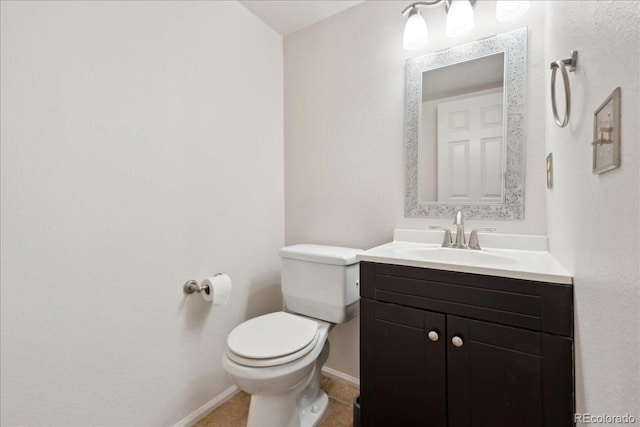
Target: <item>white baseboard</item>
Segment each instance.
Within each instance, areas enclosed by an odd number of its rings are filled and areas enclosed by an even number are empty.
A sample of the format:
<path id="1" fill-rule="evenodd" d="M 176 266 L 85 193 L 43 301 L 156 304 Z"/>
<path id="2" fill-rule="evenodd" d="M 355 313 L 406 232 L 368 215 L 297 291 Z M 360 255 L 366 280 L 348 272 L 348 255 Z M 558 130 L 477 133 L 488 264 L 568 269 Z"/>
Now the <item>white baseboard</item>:
<path id="1" fill-rule="evenodd" d="M 193 425 L 202 419 L 212 411 L 231 399 L 234 395 L 240 391 L 236 385 L 232 385 L 221 393 L 181 420 L 172 427 L 188 427 Z"/>
<path id="2" fill-rule="evenodd" d="M 358 388 L 360 387 L 360 381 L 359 379 L 336 370 L 325 366 L 322 368 L 322 372 L 327 376 L 338 380 L 344 382 L 348 383 L 348 384 Z"/>

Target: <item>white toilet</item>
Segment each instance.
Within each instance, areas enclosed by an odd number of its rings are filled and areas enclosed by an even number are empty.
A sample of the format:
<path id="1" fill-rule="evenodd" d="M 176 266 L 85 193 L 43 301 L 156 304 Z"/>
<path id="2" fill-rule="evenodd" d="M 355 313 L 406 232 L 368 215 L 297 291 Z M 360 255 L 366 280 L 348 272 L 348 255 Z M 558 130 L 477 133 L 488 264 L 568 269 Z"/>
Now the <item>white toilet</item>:
<path id="1" fill-rule="evenodd" d="M 248 426 L 271 426 L 275 427 L 314 426 L 318 424 L 325 412 L 328 404 L 328 397 L 320 388 L 321 369 L 329 354 L 329 343 L 327 339 L 330 329 L 337 323 L 343 323 L 355 317 L 359 312 L 359 266 L 355 256 L 362 251 L 350 248 L 305 244 L 281 248 L 282 266 L 281 287 L 286 310 L 257 317 L 244 322 L 230 332 L 222 365 L 238 387 L 251 395 Z"/>

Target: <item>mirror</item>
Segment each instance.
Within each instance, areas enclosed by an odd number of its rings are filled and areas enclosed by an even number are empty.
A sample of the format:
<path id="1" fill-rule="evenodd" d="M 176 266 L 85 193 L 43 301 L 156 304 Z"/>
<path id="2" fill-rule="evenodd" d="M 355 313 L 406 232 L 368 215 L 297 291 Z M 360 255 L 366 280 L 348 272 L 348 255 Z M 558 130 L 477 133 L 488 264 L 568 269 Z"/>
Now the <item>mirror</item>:
<path id="1" fill-rule="evenodd" d="M 405 214 L 409 217 L 453 217 L 457 210 L 463 209 L 468 219 L 522 219 L 524 215 L 524 97 L 527 53 L 527 28 L 517 30 L 408 60 L 407 64 L 406 123 L 405 139 L 406 161 Z"/>

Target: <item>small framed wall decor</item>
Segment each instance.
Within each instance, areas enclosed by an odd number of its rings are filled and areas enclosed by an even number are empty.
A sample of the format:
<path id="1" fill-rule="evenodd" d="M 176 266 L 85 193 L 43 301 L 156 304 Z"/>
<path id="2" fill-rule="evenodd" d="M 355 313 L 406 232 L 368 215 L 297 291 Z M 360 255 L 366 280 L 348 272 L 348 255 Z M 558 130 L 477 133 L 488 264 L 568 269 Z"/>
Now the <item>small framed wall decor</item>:
<path id="1" fill-rule="evenodd" d="M 601 174 L 616 168 L 620 167 L 620 100 L 621 88 L 617 87 L 611 94 L 594 113 L 594 139 L 592 143 L 593 149 L 593 174 Z"/>

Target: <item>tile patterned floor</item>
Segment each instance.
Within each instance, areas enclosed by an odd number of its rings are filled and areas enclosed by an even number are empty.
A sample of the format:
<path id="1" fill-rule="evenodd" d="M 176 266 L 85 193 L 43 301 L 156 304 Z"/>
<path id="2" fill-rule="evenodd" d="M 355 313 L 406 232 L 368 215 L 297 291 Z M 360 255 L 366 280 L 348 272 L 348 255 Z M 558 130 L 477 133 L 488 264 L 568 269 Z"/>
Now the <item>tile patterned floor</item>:
<path id="1" fill-rule="evenodd" d="M 358 394 L 358 389 L 346 383 L 324 376 L 321 382 L 321 387 L 329 395 L 329 406 L 327 412 L 318 427 L 352 427 L 353 416 L 352 409 L 353 398 Z M 208 415 L 193 426 L 195 427 L 245 427 L 248 415 L 248 411 L 250 396 L 243 392 L 239 392 L 223 405 L 213 411 Z"/>

